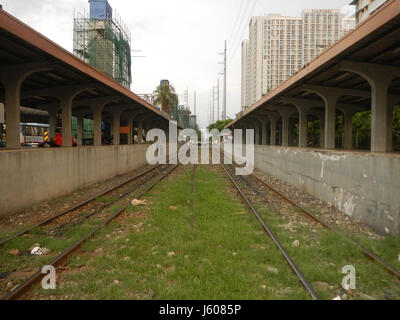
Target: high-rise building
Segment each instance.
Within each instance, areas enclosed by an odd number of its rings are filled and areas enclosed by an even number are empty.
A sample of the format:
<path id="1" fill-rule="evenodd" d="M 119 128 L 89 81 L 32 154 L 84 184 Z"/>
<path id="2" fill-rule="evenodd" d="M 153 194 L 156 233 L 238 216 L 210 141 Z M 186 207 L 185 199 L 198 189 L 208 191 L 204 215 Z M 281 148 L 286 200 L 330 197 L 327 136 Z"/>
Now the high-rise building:
<path id="1" fill-rule="evenodd" d="M 249 63 L 248 56 L 248 51 L 249 41 L 245 39 L 242 43 L 242 65 L 241 84 L 242 82 L 241 91 L 241 106 L 248 106 L 247 103 L 248 99 L 247 94 L 248 92 L 247 87 L 249 79 L 248 80 L 249 75 L 248 68 Z"/>
<path id="2" fill-rule="evenodd" d="M 260 17 L 253 17 L 250 22 L 249 29 L 249 39 L 242 42 L 242 108 L 253 104 L 288 78 L 312 60 L 345 34 L 355 27 L 355 20 L 343 16 L 339 10 L 329 9 L 310 9 L 303 11 L 301 17 L 290 17 L 273 14 Z"/>
<path id="3" fill-rule="evenodd" d="M 355 5 L 356 7 L 356 13 L 355 15 L 356 19 L 356 23 L 358 24 L 362 22 L 366 19 L 376 10 L 380 7 L 386 2 L 389 0 L 354 0 L 349 4 L 351 5 Z"/>
<path id="4" fill-rule="evenodd" d="M 73 53 L 83 60 L 115 80 L 125 87 L 129 89 L 131 82 L 131 36 L 128 30 L 122 21 L 113 11 L 107 0 L 89 0 L 90 4 L 90 13 L 88 17 L 85 13 L 78 12 L 75 14 L 74 21 Z"/>
<path id="5" fill-rule="evenodd" d="M 248 62 L 247 67 L 248 77 L 247 86 L 246 90 L 249 92 L 246 95 L 250 101 L 246 105 L 251 105 L 254 98 L 262 95 L 262 82 L 263 60 L 263 17 L 253 17 L 250 22 L 249 29 L 250 36 L 248 46 Z"/>
<path id="6" fill-rule="evenodd" d="M 323 9 L 307 9 L 302 12 L 303 34 L 303 65 L 307 64 L 324 51 L 335 42 L 342 37 L 342 21 L 343 17 L 339 10 Z"/>
<path id="7" fill-rule="evenodd" d="M 261 82 L 262 90 L 262 95 L 266 94 L 271 90 L 287 79 L 302 66 L 303 31 L 302 22 L 301 18 L 295 17 L 287 17 L 274 14 L 269 14 L 264 21 L 264 25 L 263 50 L 262 54 L 263 64 L 263 69 Z M 255 101 L 261 96 L 257 96 Z"/>
<path id="8" fill-rule="evenodd" d="M 356 25 L 356 19 L 347 17 L 344 17 L 342 21 L 342 36 L 344 36 L 348 33 L 354 29 L 355 29 Z"/>

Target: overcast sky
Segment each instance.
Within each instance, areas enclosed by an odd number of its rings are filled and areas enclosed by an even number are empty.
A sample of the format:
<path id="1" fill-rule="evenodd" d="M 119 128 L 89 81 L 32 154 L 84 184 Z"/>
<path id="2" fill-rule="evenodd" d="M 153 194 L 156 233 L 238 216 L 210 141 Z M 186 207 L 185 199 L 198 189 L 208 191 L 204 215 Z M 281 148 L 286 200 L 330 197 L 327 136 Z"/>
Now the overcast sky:
<path id="1" fill-rule="evenodd" d="M 139 94 L 152 92 L 159 83 L 160 79 L 169 79 L 180 95 L 180 100 L 182 104 L 184 89 L 189 88 L 189 104 L 193 107 L 193 91 L 197 90 L 197 111 L 201 128 L 205 127 L 209 120 L 209 106 L 212 85 L 216 86 L 218 74 L 223 71 L 222 66 L 217 63 L 223 59 L 218 53 L 223 51 L 224 39 L 228 40 L 228 116 L 233 117 L 240 109 L 241 82 L 240 45 L 242 40 L 248 37 L 248 24 L 251 16 L 262 15 L 270 13 L 299 16 L 302 10 L 308 8 L 339 8 L 349 13 L 349 7 L 345 7 L 351 0 L 278 0 L 109 0 L 111 5 L 121 16 L 132 33 L 132 50 L 143 50 L 135 55 L 145 55 L 147 58 L 134 58 L 132 70 L 133 78 L 132 91 Z M 89 10 L 88 0 L 0 0 L 4 9 L 60 45 L 72 52 L 73 26 L 73 10 Z M 221 92 L 221 111 L 222 109 L 222 90 Z"/>

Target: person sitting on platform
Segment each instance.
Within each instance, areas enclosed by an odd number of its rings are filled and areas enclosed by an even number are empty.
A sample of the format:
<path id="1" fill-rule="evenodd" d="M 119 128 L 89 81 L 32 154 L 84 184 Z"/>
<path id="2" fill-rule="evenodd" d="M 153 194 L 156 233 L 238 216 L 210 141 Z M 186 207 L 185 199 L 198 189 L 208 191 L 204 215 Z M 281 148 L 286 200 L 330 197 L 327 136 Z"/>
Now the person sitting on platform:
<path id="1" fill-rule="evenodd" d="M 63 142 L 63 138 L 61 133 L 61 129 L 56 129 L 55 132 L 56 132 L 56 136 L 49 141 L 47 141 L 38 146 L 43 148 L 46 143 L 52 148 L 57 148 L 62 147 Z M 72 146 L 75 147 L 77 146 L 72 136 L 71 141 L 72 139 Z"/>

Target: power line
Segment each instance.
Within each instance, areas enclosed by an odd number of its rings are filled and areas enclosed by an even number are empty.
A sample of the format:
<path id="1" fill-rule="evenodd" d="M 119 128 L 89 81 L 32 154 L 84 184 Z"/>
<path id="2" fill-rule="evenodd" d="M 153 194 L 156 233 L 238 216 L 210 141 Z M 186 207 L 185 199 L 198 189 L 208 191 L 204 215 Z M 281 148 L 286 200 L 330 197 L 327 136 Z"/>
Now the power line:
<path id="1" fill-rule="evenodd" d="M 252 16 L 255 8 L 259 1 L 260 0 L 255 0 L 247 17 L 247 23 L 245 23 L 241 30 L 242 30 L 241 36 L 237 38 L 238 40 L 235 44 L 234 50 L 230 51 L 229 61 L 228 65 L 230 65 L 231 62 L 236 55 L 237 51 L 241 44 L 246 31 L 247 31 L 248 23 Z"/>
<path id="2" fill-rule="evenodd" d="M 242 26 L 247 24 L 247 19 L 249 12 L 249 8 L 251 11 L 251 6 L 249 5 L 241 12 L 243 13 L 240 18 L 240 19 L 236 25 L 238 27 L 235 33 L 238 34 L 242 29 L 244 27 Z M 233 40 L 237 40 L 237 37 L 234 36 L 230 44 L 229 48 L 228 52 L 229 51 L 234 47 L 235 41 L 233 41 Z M 254 1 L 256 0 L 252 0 Z"/>
<path id="3" fill-rule="evenodd" d="M 255 0 L 253 0 L 252 6 L 248 5 L 244 11 L 240 21 L 238 25 L 239 27 L 236 33 L 240 33 L 241 30 L 248 25 L 249 14 L 251 17 L 252 12 L 254 8 L 255 3 L 259 1 Z M 240 37 L 239 40 L 238 37 L 234 37 L 236 40 L 231 42 L 230 47 L 229 45 L 228 51 L 231 52 L 231 51 L 235 45 L 237 40 L 238 40 L 239 41 L 240 41 Z"/>
<path id="4" fill-rule="evenodd" d="M 239 48 L 243 38 L 246 31 L 246 25 L 245 28 L 244 28 L 240 38 L 238 38 L 239 40 L 236 45 L 234 50 L 231 52 L 233 52 L 229 59 L 228 67 L 231 63 L 231 62 L 236 55 L 238 48 Z M 253 4 L 252 9 L 250 11 L 250 16 L 247 18 L 250 19 L 253 14 L 253 12 L 255 8 L 259 1 L 260 0 L 256 0 Z"/>
<path id="5" fill-rule="evenodd" d="M 228 38 L 228 42 L 231 43 L 232 37 L 233 37 L 238 25 L 240 24 L 236 23 L 240 20 L 238 19 L 241 18 L 241 14 L 245 13 L 242 10 L 244 5 L 246 1 L 245 0 L 241 0 L 241 1 L 238 12 L 237 11 L 236 19 L 235 17 L 234 23 L 230 36 Z"/>
<path id="6" fill-rule="evenodd" d="M 227 94 L 227 90 L 226 92 L 227 86 L 227 41 L 225 40 L 224 52 L 219 54 L 224 55 L 224 61 L 219 63 L 224 65 L 224 72 L 221 74 L 221 73 L 219 74 L 225 76 L 224 77 L 224 82 L 223 101 L 223 107 L 222 120 L 226 120 L 226 112 Z"/>

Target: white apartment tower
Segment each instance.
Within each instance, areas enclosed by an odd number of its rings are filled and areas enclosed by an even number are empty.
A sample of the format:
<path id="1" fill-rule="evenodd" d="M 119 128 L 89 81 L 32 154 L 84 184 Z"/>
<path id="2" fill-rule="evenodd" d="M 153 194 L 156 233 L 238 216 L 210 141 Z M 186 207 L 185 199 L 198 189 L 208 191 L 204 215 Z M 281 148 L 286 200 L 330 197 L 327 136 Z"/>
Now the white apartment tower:
<path id="1" fill-rule="evenodd" d="M 344 36 L 351 31 L 356 28 L 356 19 L 352 18 L 345 17 L 342 21 L 342 36 Z"/>
<path id="2" fill-rule="evenodd" d="M 299 69 L 301 68 L 302 64 L 303 34 L 301 18 L 295 17 L 287 17 L 274 14 L 270 14 L 264 18 L 263 57 L 263 70 L 261 82 L 262 90 L 262 96 L 270 91 L 286 80 Z M 261 96 L 256 96 L 254 102 L 258 100 Z"/>
<path id="3" fill-rule="evenodd" d="M 303 48 L 303 65 L 307 64 L 324 51 L 335 42 L 343 36 L 342 27 L 342 22 L 343 16 L 339 10 L 323 9 L 307 9 L 302 12 L 303 32 L 304 37 Z"/>
<path id="4" fill-rule="evenodd" d="M 249 34 L 250 34 L 248 46 L 248 60 L 247 69 L 248 75 L 247 88 L 247 95 L 246 93 L 247 101 L 246 106 L 249 106 L 254 103 L 256 97 L 262 97 L 262 85 L 263 67 L 264 69 L 263 60 L 263 39 L 264 35 L 263 30 L 263 25 L 264 17 L 253 17 L 250 22 L 249 29 Z"/>
<path id="5" fill-rule="evenodd" d="M 303 11 L 301 17 L 288 17 L 277 14 L 271 14 L 261 17 L 253 17 L 250 22 L 249 31 L 249 41 L 245 40 L 242 45 L 242 107 L 250 106 L 259 100 L 265 94 L 277 87 L 345 34 L 354 28 L 356 21 L 344 17 L 339 10 L 327 9 L 311 9 Z"/>
<path id="6" fill-rule="evenodd" d="M 356 7 L 356 13 L 355 15 L 356 19 L 356 23 L 358 24 L 362 22 L 366 19 L 376 10 L 380 7 L 386 2 L 389 0 L 354 0 L 349 4 L 351 5 L 355 5 Z"/>
<path id="7" fill-rule="evenodd" d="M 242 107 L 247 106 L 247 102 L 249 99 L 247 95 L 248 95 L 248 89 L 247 91 L 248 84 L 249 78 L 248 80 L 249 74 L 248 69 L 249 65 L 248 52 L 249 41 L 245 39 L 242 43 L 242 63 L 241 61 L 242 66 L 241 83 L 242 83 L 241 90 L 241 105 Z"/>

